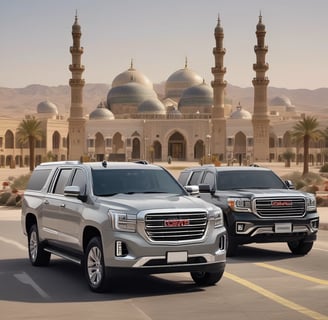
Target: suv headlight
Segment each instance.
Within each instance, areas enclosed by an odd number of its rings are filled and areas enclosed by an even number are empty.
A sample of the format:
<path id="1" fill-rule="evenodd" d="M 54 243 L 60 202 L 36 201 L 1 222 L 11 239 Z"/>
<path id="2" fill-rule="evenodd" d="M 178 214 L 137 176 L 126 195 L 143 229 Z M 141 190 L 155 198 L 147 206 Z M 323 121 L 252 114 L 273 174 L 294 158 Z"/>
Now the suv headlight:
<path id="1" fill-rule="evenodd" d="M 316 200 L 314 196 L 310 196 L 306 198 L 306 211 L 309 212 L 316 211 Z"/>
<path id="2" fill-rule="evenodd" d="M 239 212 L 251 212 L 251 203 L 250 199 L 246 198 L 228 198 L 227 201 L 229 206 L 232 211 Z"/>
<path id="3" fill-rule="evenodd" d="M 218 228 L 223 226 L 224 222 L 223 221 L 223 214 L 221 208 L 220 210 L 216 210 L 212 213 L 214 213 L 214 228 Z"/>
<path id="4" fill-rule="evenodd" d="M 109 211 L 110 216 L 111 214 L 112 220 L 112 225 L 115 230 L 129 232 L 135 232 L 136 230 L 136 215 L 124 213 L 122 212 L 113 211 Z"/>

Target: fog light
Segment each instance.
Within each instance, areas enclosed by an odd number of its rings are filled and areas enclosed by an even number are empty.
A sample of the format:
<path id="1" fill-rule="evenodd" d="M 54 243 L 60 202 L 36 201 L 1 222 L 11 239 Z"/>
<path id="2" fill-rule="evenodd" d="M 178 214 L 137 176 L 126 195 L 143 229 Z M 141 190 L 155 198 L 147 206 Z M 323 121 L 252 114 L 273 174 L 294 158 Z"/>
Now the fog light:
<path id="1" fill-rule="evenodd" d="M 237 223 L 236 228 L 238 233 L 239 232 L 243 232 L 245 229 L 245 224 L 243 223 Z"/>
<path id="2" fill-rule="evenodd" d="M 122 246 L 122 241 L 116 241 L 115 244 L 115 255 L 119 257 L 123 255 Z"/>
<path id="3" fill-rule="evenodd" d="M 318 229 L 319 227 L 319 221 L 317 218 L 316 220 L 312 220 L 311 223 L 312 228 L 314 229 Z"/>

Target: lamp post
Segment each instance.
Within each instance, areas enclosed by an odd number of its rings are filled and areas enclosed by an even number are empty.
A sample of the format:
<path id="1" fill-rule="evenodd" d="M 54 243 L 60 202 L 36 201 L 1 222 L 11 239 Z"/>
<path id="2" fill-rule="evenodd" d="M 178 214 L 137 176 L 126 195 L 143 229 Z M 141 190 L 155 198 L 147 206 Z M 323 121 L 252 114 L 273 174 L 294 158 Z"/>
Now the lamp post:
<path id="1" fill-rule="evenodd" d="M 210 144 L 211 140 L 211 135 L 207 134 L 206 137 L 206 139 L 208 143 L 208 157 L 210 160 L 211 152 Z"/>

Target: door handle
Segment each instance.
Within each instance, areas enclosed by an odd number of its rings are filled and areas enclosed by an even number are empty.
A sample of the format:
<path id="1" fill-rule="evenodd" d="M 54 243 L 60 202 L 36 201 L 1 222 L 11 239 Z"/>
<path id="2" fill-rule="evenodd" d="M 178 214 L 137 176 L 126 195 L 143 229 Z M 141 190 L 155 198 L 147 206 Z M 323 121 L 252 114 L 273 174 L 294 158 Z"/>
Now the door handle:
<path id="1" fill-rule="evenodd" d="M 63 202 L 60 206 L 60 207 L 65 208 L 65 204 Z"/>

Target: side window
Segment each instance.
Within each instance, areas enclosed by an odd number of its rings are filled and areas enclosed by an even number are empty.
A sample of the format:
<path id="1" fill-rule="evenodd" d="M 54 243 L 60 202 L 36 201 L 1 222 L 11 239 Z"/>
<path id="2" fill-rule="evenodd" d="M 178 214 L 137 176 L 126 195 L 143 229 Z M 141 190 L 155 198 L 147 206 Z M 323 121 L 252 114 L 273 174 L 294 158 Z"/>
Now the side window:
<path id="1" fill-rule="evenodd" d="M 78 169 L 75 172 L 72 182 L 72 185 L 81 187 L 80 188 L 81 194 L 84 195 L 86 191 L 86 177 L 85 172 L 82 171 L 84 170 Z"/>
<path id="2" fill-rule="evenodd" d="M 72 169 L 64 168 L 66 169 L 61 169 L 57 178 L 57 179 L 53 193 L 58 194 L 62 194 L 64 193 L 64 189 L 67 184 L 72 171 Z"/>
<path id="3" fill-rule="evenodd" d="M 201 174 L 202 176 L 202 171 L 197 171 L 193 172 L 193 173 L 188 184 L 189 185 L 198 185 L 200 182 Z"/>
<path id="4" fill-rule="evenodd" d="M 203 182 L 204 184 L 208 184 L 210 187 L 210 189 L 214 189 L 215 183 L 215 177 L 213 173 L 211 172 L 206 172 L 204 177 Z"/>
<path id="5" fill-rule="evenodd" d="M 46 182 L 49 175 L 51 171 L 51 169 L 41 169 L 39 170 L 34 170 L 29 180 L 27 187 L 27 189 L 34 190 L 41 190 Z"/>

